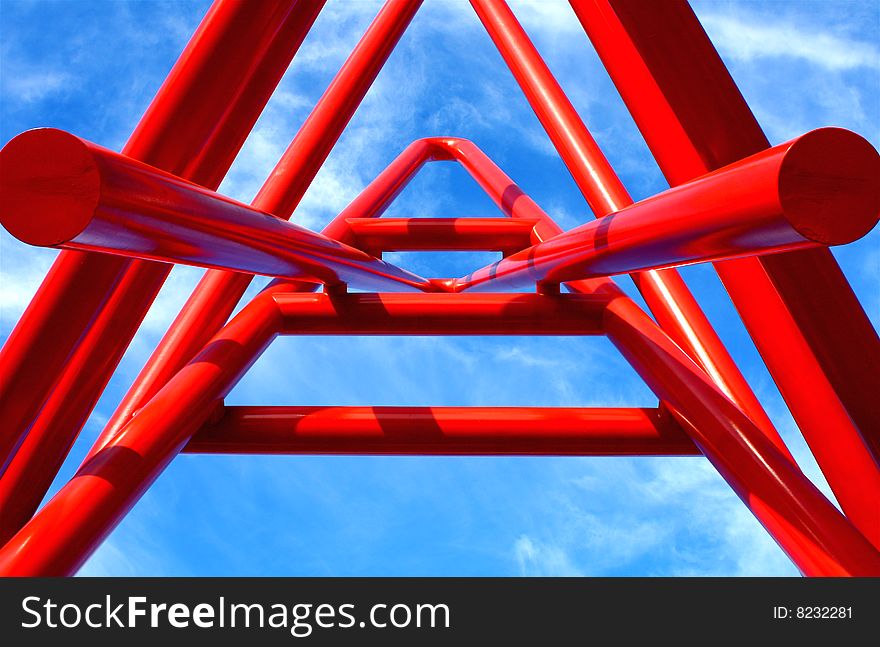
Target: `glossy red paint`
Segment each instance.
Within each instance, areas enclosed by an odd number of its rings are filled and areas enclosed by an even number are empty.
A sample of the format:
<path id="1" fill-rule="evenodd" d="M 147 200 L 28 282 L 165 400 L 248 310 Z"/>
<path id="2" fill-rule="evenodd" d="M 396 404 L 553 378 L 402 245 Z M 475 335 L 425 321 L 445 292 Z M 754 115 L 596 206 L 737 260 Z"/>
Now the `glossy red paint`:
<path id="1" fill-rule="evenodd" d="M 802 244 L 828 245 L 851 240 L 876 221 L 876 187 L 861 180 L 876 172 L 876 153 L 854 135 L 827 128 L 763 153 L 767 145 L 710 44 L 685 4 L 572 0 L 581 18 L 598 33 L 599 49 L 639 121 L 676 189 L 634 205 L 503 2 L 474 0 L 474 5 L 597 215 L 615 214 L 566 234 L 471 142 L 451 137 L 416 140 L 325 229 L 322 236 L 283 222 L 273 208 L 292 210 L 420 3 L 389 0 L 250 208 L 185 181 L 223 176 L 226 153 L 212 149 L 199 169 L 169 167 L 127 149 L 124 157 L 64 135 L 67 155 L 15 164 L 3 189 L 18 235 L 41 244 L 66 244 L 84 235 L 106 252 L 126 246 L 101 228 L 124 235 L 139 254 L 150 243 L 170 260 L 222 257 L 226 264 L 268 262 L 257 253 L 309 255 L 307 276 L 332 283 L 324 294 L 311 294 L 315 284 L 278 279 L 223 326 L 251 277 L 210 271 L 112 423 L 74 477 L 0 549 L 0 576 L 73 574 L 177 453 L 188 447 L 238 450 L 423 453 L 672 453 L 672 447 L 702 452 L 805 575 L 879 575 L 880 554 L 871 543 L 870 503 L 880 491 L 872 473 L 838 413 L 862 424 L 872 405 L 848 382 L 861 378 L 852 347 L 843 361 L 818 355 L 845 342 L 817 337 L 835 332 L 830 314 L 805 324 L 816 304 L 803 287 L 788 283 L 794 275 L 751 258 L 740 272 L 757 286 L 760 302 L 768 284 L 781 292 L 761 302 L 777 330 L 755 334 L 759 347 L 771 340 L 808 358 L 790 358 L 808 379 L 822 380 L 817 404 L 799 402 L 799 410 L 825 415 L 844 436 L 807 437 L 836 479 L 850 458 L 856 485 L 836 483 L 848 518 L 841 514 L 798 469 L 683 284 L 664 271 L 635 277 L 669 335 L 606 277 L 616 266 L 602 265 L 596 278 L 583 279 L 585 263 L 595 262 L 596 238 L 628 269 L 708 258 Z M 269 408 L 230 409 L 218 417 L 218 405 L 277 334 L 554 334 L 607 334 L 662 402 L 660 410 Z M 498 242 L 527 241 L 532 255 L 560 247 L 557 268 L 578 267 L 577 272 L 541 275 L 540 294 L 411 293 L 349 294 L 337 282 L 388 266 L 349 245 L 427 249 L 489 248 L 509 251 L 511 268 L 523 260 Z M 52 379 L 78 397 L 70 410 L 50 399 L 42 411 L 71 426 L 106 378 L 165 276 L 140 260 L 114 279 L 111 271 L 103 279 L 118 286 L 86 301 L 98 317 L 87 321 L 82 310 L 72 318 L 81 327 L 49 350 L 79 347 L 72 360 L 51 358 L 54 374 L 33 386 L 36 394 Z M 390 220 L 388 225 L 364 221 L 379 216 L 424 163 L 454 159 L 466 169 L 514 225 L 484 222 Z M 225 38 L 241 25 L 244 4 L 221 1 L 181 60 L 194 59 L 200 42 L 235 49 Z M 846 281 L 829 270 L 827 251 L 779 254 L 779 258 L 816 262 L 806 271 L 820 280 L 809 288 L 838 289 Z M 277 58 L 261 50 L 257 88 L 243 78 L 234 90 L 260 93 L 278 82 Z M 40 438 L 49 458 L 29 457 L 33 465 L 51 466 L 72 438 L 46 427 Z M 20 203 L 51 210 L 61 200 L 65 213 L 53 226 L 33 227 Z M 322 3 L 297 3 L 303 13 L 291 23 L 295 48 Z M 19 505 L 5 523 L 8 537 L 26 520 L 28 505 Z M 74 178 L 79 191 L 50 195 L 59 177 Z M 280 2 L 261 6 L 290 16 L 293 4 Z M 587 256 L 577 254 L 586 230 L 594 234 Z M 52 326 L 39 324 L 23 346 L 24 350 Z M 243 124 L 261 108 L 255 102 L 236 118 Z M 76 289 L 68 274 L 55 273 L 56 285 Z M 42 189 L 21 179 L 54 176 Z M 179 89 L 175 95 L 194 105 L 203 99 Z M 787 383 L 789 403 L 807 392 Z M 165 120 L 187 122 L 181 109 L 172 109 Z M 20 487 L 28 469 L 9 469 Z M 0 481 L 0 494 L 15 499 L 17 492 Z M 434 281 L 410 286 L 431 290 L 448 283 Z M 846 288 L 834 295 L 852 312 Z M 842 394 L 837 406 L 823 398 L 836 389 Z M 495 289 L 504 285 L 497 273 L 484 282 Z M 121 340 L 107 352 L 107 338 L 122 331 Z M 829 223 L 828 215 L 843 210 L 849 217 Z M 757 267 L 769 271 L 763 279 L 747 274 Z M 82 381 L 82 371 L 96 367 L 95 377 Z M 551 287 L 564 279 L 571 295 Z M 700 109 L 716 109 L 700 123 Z M 15 415 L 28 417 L 27 402 Z M 851 181 L 841 192 L 841 173 Z M 72 173 L 71 159 L 85 172 Z M 866 338 L 858 331 L 847 343 Z M 39 490 L 26 487 L 26 500 Z"/>
<path id="2" fill-rule="evenodd" d="M 633 201 L 571 103 L 510 9 L 503 0 L 470 0 L 480 19 L 508 66 L 550 139 L 596 217 L 602 217 L 629 206 Z M 790 453 L 758 400 L 684 282 L 675 270 L 653 270 L 630 275 L 661 328 L 710 375 L 717 385 L 743 409 L 785 455 Z"/>
<path id="3" fill-rule="evenodd" d="M 356 293 L 339 295 L 281 293 L 274 297 L 282 319 L 280 334 L 301 335 L 602 335 L 601 321 L 608 298 L 604 295 L 567 295 L 548 296 L 530 293 L 466 294 L 450 294 Z"/>
<path id="4" fill-rule="evenodd" d="M 0 167 L 10 170 L 0 191 L 4 204 L 0 213 L 0 221 L 10 233 L 29 244 L 98 252 L 334 284 L 344 283 L 366 289 L 430 289 L 428 281 L 351 247 L 164 172 L 56 129 L 39 129 L 26 132 L 10 142 L 0 154 Z"/>
<path id="5" fill-rule="evenodd" d="M 0 417 L 4 421 L 0 434 L 0 472 L 6 470 L 29 431 L 37 432 L 21 454 L 19 472 L 41 473 L 15 480 L 15 505 L 26 512 L 8 514 L 7 501 L 0 501 L 0 538 L 10 525 L 15 530 L 36 509 L 64 456 L 76 437 L 168 274 L 169 266 L 98 254 L 63 251 L 0 352 Z M 242 0 L 217 0 L 186 47 L 123 150 L 125 154 L 211 189 L 218 186 L 326 0 L 282 0 L 255 4 Z"/>
<path id="6" fill-rule="evenodd" d="M 880 516 L 877 512 L 877 498 L 880 491 L 880 387 L 880 339 L 831 253 L 824 248 L 770 256 L 729 261 L 714 266 L 842 508 L 858 527 L 880 548 Z M 768 141 L 725 66 L 687 2 L 680 0 L 648 3 L 637 0 L 569 0 L 670 185 L 674 186 L 766 149 Z"/>
<path id="7" fill-rule="evenodd" d="M 880 157 L 867 140 L 843 129 L 828 128 L 813 131 L 793 140 L 754 155 L 523 250 L 449 284 L 449 290 L 521 288 L 537 283 L 559 283 L 589 277 L 604 276 L 690 263 L 848 243 L 868 233 L 880 217 Z"/>
<path id="8" fill-rule="evenodd" d="M 254 207 L 285 219 L 289 218 L 367 92 L 423 0 L 389 0 L 382 8 L 310 114 L 252 203 Z M 206 273 L 111 417 L 88 456 L 92 455 L 112 438 L 140 407 L 144 404 L 178 371 L 183 367 L 226 322 L 250 283 L 251 277 L 246 274 L 211 270 Z M 318 286 L 302 283 L 301 290 L 312 291 Z"/>
<path id="9" fill-rule="evenodd" d="M 352 334 L 450 332 L 461 332 L 462 317 L 449 317 L 449 304 L 464 304 L 477 315 L 468 331 L 488 332 L 493 325 L 506 326 L 498 300 L 511 299 L 521 308 L 523 303 L 579 303 L 559 296 L 513 295 L 423 294 L 419 295 L 291 294 L 298 286 L 277 282 L 246 307 L 102 449 L 84 464 L 77 474 L 0 552 L 0 574 L 73 573 L 195 431 L 209 419 L 222 399 L 278 332 L 340 334 L 344 323 Z M 670 406 L 671 411 L 799 568 L 807 575 L 880 574 L 880 555 L 809 481 L 715 385 L 706 374 L 608 279 L 569 282 L 571 290 L 586 292 L 608 331 L 649 385 Z M 428 159 L 458 159 L 505 212 L 514 217 L 541 218 L 534 228 L 539 239 L 561 233 L 554 223 L 469 141 L 446 139 L 420 140 L 407 149 L 353 205 L 371 215 L 380 214 L 413 171 Z M 536 318 L 533 306 L 522 321 Z M 692 420 L 699 420 L 699 430 L 691 428 Z M 337 226 L 347 227 L 341 214 Z M 537 317 L 545 322 L 561 318 Z M 553 305 L 563 311 L 569 306 Z"/>
<path id="10" fill-rule="evenodd" d="M 662 409 L 618 408 L 463 407 L 225 407 L 219 420 L 207 424 L 195 434 L 183 449 L 184 453 L 263 454 L 471 455 L 549 455 L 572 456 L 649 455 L 701 455 L 689 437 Z"/>
<path id="11" fill-rule="evenodd" d="M 384 251 L 495 251 L 510 254 L 531 246 L 535 221 L 515 220 L 500 218 L 470 218 L 347 218 L 346 222 L 354 239 L 355 246 L 377 255 Z"/>

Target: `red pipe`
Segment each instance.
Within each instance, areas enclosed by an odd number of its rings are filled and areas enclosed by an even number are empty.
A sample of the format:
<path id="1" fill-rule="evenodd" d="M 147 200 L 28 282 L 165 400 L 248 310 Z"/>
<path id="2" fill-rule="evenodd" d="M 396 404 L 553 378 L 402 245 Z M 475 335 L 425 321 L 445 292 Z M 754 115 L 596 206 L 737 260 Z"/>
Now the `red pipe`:
<path id="1" fill-rule="evenodd" d="M 347 222 L 350 218 L 378 218 L 426 162 L 456 160 L 468 171 L 506 215 L 531 222 L 550 218 L 527 196 L 487 157 L 469 141 L 455 138 L 428 138 L 414 141 L 355 198 L 322 232 L 326 236 L 347 243 L 356 243 Z M 247 285 L 247 276 L 209 271 L 177 318 L 105 429 L 99 436 L 86 458 L 90 459 L 119 431 L 135 412 L 149 400 L 196 350 L 207 342 L 206 334 L 223 323 Z M 557 234 L 559 229 L 542 222 L 535 228 L 543 232 L 538 240 Z M 228 285 L 229 276 L 239 278 L 237 292 Z M 313 290 L 317 286 L 301 284 L 295 291 Z M 285 176 L 273 172 L 269 181 Z M 582 286 L 590 285 L 589 281 L 581 281 Z"/>
<path id="2" fill-rule="evenodd" d="M 48 399 L 39 416 L 0 480 L 0 545 L 6 542 L 33 515 L 59 470 L 75 439 L 75 435 L 59 433 L 60 430 L 78 430 L 94 404 L 93 399 L 74 404 L 53 393 Z M 81 342 L 78 353 L 64 369 L 56 387 L 58 394 L 77 393 L 100 393 L 105 386 L 106 376 L 114 371 L 118 356 L 100 354 L 100 343 L 110 331 L 115 330 L 127 312 L 118 308 L 118 301 L 131 298 L 129 290 L 144 295 L 146 309 L 151 299 L 150 286 L 145 287 L 136 273 L 126 271 L 119 286 L 107 304 L 107 312 L 115 313 L 114 317 L 101 317 L 91 326 Z M 100 361 L 93 358 L 89 365 L 91 371 L 83 373 L 80 359 L 88 356 L 89 352 L 96 354 Z"/>
<path id="3" fill-rule="evenodd" d="M 245 308 L 183 369 L 99 452 L 83 464 L 74 476 L 0 551 L 0 576 L 22 576 L 40 573 L 73 574 L 156 478 L 194 433 L 273 339 L 280 324 L 270 289 L 261 294 Z"/>
<path id="4" fill-rule="evenodd" d="M 274 296 L 283 321 L 279 334 L 297 335 L 602 335 L 601 320 L 607 297 L 603 295 L 565 295 L 547 296 L 532 293 L 468 294 L 449 294 L 357 293 L 337 295 L 302 293 L 287 293 Z"/>
<path id="5" fill-rule="evenodd" d="M 712 433 L 713 443 L 700 448 L 712 452 L 721 451 L 735 430 L 734 442 L 760 446 L 763 455 L 749 458 L 742 470 L 734 463 L 721 473 L 802 572 L 812 575 L 878 573 L 878 553 L 864 539 L 754 423 L 740 413 L 732 427 L 730 410 L 703 406 L 701 415 L 702 433 Z M 534 230 L 540 240 L 546 240 L 561 233 L 561 229 L 493 163 L 472 143 L 462 139 L 435 138 L 422 141 L 422 154 L 435 159 L 457 159 L 503 211 L 513 218 L 539 218 Z M 655 353 L 654 338 L 667 338 L 662 357 L 686 367 L 685 375 L 695 378 L 695 382 L 675 383 L 679 388 L 690 389 L 699 383 L 719 394 L 705 374 L 698 370 L 689 358 L 608 279 L 588 279 L 568 283 L 568 287 L 578 292 L 608 294 L 619 304 L 632 304 L 627 307 L 638 313 L 639 326 L 651 330 L 652 338 L 640 337 L 631 352 L 646 354 Z M 374 186 L 369 215 L 379 214 L 405 185 L 405 180 L 390 174 L 384 177 L 385 190 Z M 675 379 L 674 374 L 657 375 L 646 369 L 641 375 L 660 398 L 664 399 L 656 381 L 667 386 Z M 400 169 L 418 169 L 417 159 L 411 155 L 401 155 Z M 761 503 L 754 496 L 755 491 L 764 494 L 765 487 L 773 492 L 767 503 Z M 774 471 L 768 471 L 765 455 L 774 453 Z M 724 457 L 713 454 L 709 457 L 716 465 L 724 463 Z M 781 471 L 775 467 L 781 459 L 790 467 Z M 787 524 L 780 524 L 779 518 L 792 517 Z M 681 408 L 681 414 L 687 417 L 688 411 Z"/>
<path id="6" fill-rule="evenodd" d="M 289 218 L 343 131 L 421 4 L 422 0 L 388 0 L 378 14 L 320 99 L 252 203 L 254 207 L 285 219 Z M 99 436 L 89 456 L 98 450 L 179 370 L 183 367 L 226 322 L 250 283 L 251 277 L 245 274 L 211 270 L 206 273 L 164 336 Z M 303 284 L 302 290 L 313 290 L 316 286 Z M 330 233 L 331 238 L 340 238 Z"/>
<path id="7" fill-rule="evenodd" d="M 472 0 L 473 7 L 511 71 L 549 137 L 596 217 L 602 217 L 629 206 L 633 201 L 562 89 L 504 0 Z M 725 393 L 743 409 L 785 455 L 790 457 L 790 453 L 758 400 L 684 282 L 675 270 L 653 270 L 630 275 L 660 326 L 706 371 Z"/>
<path id="8" fill-rule="evenodd" d="M 136 257 L 335 284 L 344 283 L 363 288 L 430 289 L 428 281 L 341 243 L 58 130 L 42 129 L 29 131 L 15 138 L 0 153 L 0 169 L 4 173 L 0 189 L 0 221 L 12 235 L 29 244 L 119 254 Z"/>
<path id="9" fill-rule="evenodd" d="M 502 218 L 468 218 L 350 218 L 345 219 L 354 238 L 355 246 L 377 256 L 384 251 L 495 251 L 510 254 L 528 247 L 532 242 L 532 230 L 535 223 L 526 220 L 518 221 Z"/>
<path id="10" fill-rule="evenodd" d="M 716 264 L 717 271 L 844 512 L 880 548 L 880 515 L 877 511 L 880 486 L 880 339 L 830 252 L 824 248 L 752 259 L 743 259 Z M 637 0 L 569 0 L 671 186 L 677 185 L 767 148 L 768 141 L 691 8 L 682 0 L 648 3 Z"/>
<path id="11" fill-rule="evenodd" d="M 695 443 L 788 555 L 803 574 L 810 576 L 880 576 L 880 554 L 821 493 L 723 393 L 714 386 L 696 365 L 688 361 L 680 349 L 629 299 L 622 297 L 612 301 L 606 312 L 605 323 L 609 337 L 659 398 L 671 405 L 676 418 L 691 435 Z"/>
<path id="12" fill-rule="evenodd" d="M 558 283 L 593 276 L 603 276 L 673 265 L 825 245 L 847 244 L 867 234 L 880 218 L 880 157 L 868 141 L 849 131 L 825 127 L 732 164 L 500 260 L 448 284 L 455 292 L 476 287 L 485 290 L 524 288 L 537 282 Z"/>
<path id="13" fill-rule="evenodd" d="M 581 456 L 644 455 L 701 455 L 687 434 L 662 409 L 615 408 L 459 407 L 226 407 L 219 421 L 207 424 L 198 431 L 183 449 L 185 453 L 263 454 L 464 455 L 558 455 Z"/>
<path id="14" fill-rule="evenodd" d="M 46 419 L 40 423 L 50 435 L 63 439 L 59 447 L 72 443 L 167 274 L 168 266 L 77 252 L 62 252 L 0 352 L 0 418 L 4 421 L 0 436 L 0 473 L 4 470 L 49 397 L 66 404 L 65 427 Z M 317 15 L 325 0 L 293 0 L 253 5 L 243 0 L 220 0 L 212 6 L 124 148 L 124 154 L 214 189 L 220 182 Z M 114 320 L 117 326 L 101 326 L 106 334 L 95 343 L 98 352 L 83 355 L 77 351 L 89 327 L 98 324 L 103 317 Z M 64 392 L 57 380 L 66 365 L 81 375 L 90 375 L 89 380 L 66 380 Z M 139 289 L 128 291 L 126 298 L 115 300 L 112 313 L 106 307 L 124 282 Z M 99 379 L 91 379 L 100 364 L 106 372 Z M 218 78 L 217 69 L 223 69 L 223 79 Z M 123 279 L 130 272 L 134 280 Z"/>
<path id="15" fill-rule="evenodd" d="M 284 302 L 283 292 L 296 288 L 277 282 L 247 306 L 98 453 L 77 474 L 0 552 L 0 575 L 53 574 L 74 572 L 211 413 L 283 324 L 274 296 Z M 615 312 L 604 316 L 606 325 L 614 326 L 615 342 L 620 344 L 644 378 L 661 397 L 681 389 L 682 393 L 673 401 L 681 421 L 688 420 L 692 409 L 700 430 L 691 430 L 701 447 L 750 508 L 804 573 L 817 575 L 880 574 L 880 555 L 773 445 L 750 420 L 715 387 L 703 371 L 608 279 L 571 282 L 570 288 L 614 299 Z M 508 213 L 518 218 L 544 213 L 472 144 L 459 140 L 420 141 L 399 158 L 398 170 L 417 168 L 424 154 L 454 153 Z M 382 211 L 385 197 L 399 190 L 406 181 L 399 177 L 371 190 L 373 212 Z M 540 239 L 560 233 L 558 227 L 546 217 L 535 226 Z M 325 301 L 343 302 L 352 295 L 326 296 Z M 430 299 L 480 295 L 426 295 L 420 297 Z M 532 299 L 554 299 L 530 294 Z"/>

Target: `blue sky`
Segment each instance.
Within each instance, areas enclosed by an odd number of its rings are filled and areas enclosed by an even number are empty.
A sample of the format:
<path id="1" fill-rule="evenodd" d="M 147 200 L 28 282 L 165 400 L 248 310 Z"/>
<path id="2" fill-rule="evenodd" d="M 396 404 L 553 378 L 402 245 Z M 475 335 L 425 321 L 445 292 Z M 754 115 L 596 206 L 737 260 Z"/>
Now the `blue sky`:
<path id="1" fill-rule="evenodd" d="M 704 458 L 217 457 L 179 456 L 83 568 L 83 575 L 795 575 L 795 569 Z M 414 138 L 452 134 L 472 139 L 566 229 L 591 218 L 586 205 L 467 1 L 427 0 L 298 209 L 293 220 L 316 229 L 324 225 Z M 657 401 L 606 340 L 598 338 L 301 338 L 278 339 L 226 400 L 231 404 L 654 406 Z M 0 6 L 0 140 L 35 126 L 56 126 L 113 149 L 120 149 L 205 11 L 208 1 L 1 1 Z M 880 3 L 869 2 L 762 2 L 696 1 L 694 7 L 773 144 L 826 124 L 846 127 L 880 143 Z M 664 181 L 566 1 L 511 2 L 519 18 L 635 199 L 662 191 Z M 370 0 L 329 0 L 220 190 L 248 203 L 381 4 Z M 827 487 L 713 271 L 700 265 L 682 271 L 805 471 L 828 493 Z M 196 269 L 176 267 L 53 486 L 53 493 L 71 474 L 201 274 Z M 446 162 L 427 166 L 387 213 L 400 216 L 494 216 L 495 208 L 460 168 Z M 0 230 L 0 341 L 6 338 L 53 260 L 55 251 L 27 247 Z M 880 230 L 835 253 L 876 326 L 880 317 Z M 488 254 L 396 254 L 387 256 L 423 276 L 456 276 L 487 262 Z"/>

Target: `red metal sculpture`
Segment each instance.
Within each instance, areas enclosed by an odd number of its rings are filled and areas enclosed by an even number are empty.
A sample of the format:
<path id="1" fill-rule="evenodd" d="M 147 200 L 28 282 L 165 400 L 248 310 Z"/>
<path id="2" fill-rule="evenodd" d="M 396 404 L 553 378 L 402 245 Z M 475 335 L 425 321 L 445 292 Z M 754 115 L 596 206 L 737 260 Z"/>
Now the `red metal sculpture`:
<path id="1" fill-rule="evenodd" d="M 827 248 L 865 235 L 880 218 L 880 156 L 863 138 L 841 129 L 819 129 L 772 149 L 689 6 L 684 1 L 570 0 L 672 188 L 635 205 L 504 0 L 470 0 L 598 220 L 565 233 L 471 142 L 453 137 L 416 140 L 319 235 L 287 221 L 418 8 L 420 0 L 388 0 L 249 207 L 214 192 L 324 3 L 320 0 L 216 1 L 121 154 L 53 129 L 28 131 L 0 151 L 0 220 L 10 232 L 27 243 L 64 249 L 0 354 L 0 575 L 73 574 L 178 452 L 253 453 L 663 455 L 705 455 L 805 575 L 880 575 L 880 340 Z M 223 399 L 275 336 L 296 334 L 607 335 L 661 400 L 657 409 L 357 407 L 225 407 Z M 712 261 L 843 509 L 843 515 L 804 475 L 673 265 Z M 167 275 L 172 262 L 210 268 L 118 408 L 78 472 L 38 513 L 37 507 Z M 383 212 L 425 162 L 455 159 L 510 219 L 379 219 Z M 422 278 L 380 259 L 389 250 L 490 250 L 503 252 L 503 260 L 461 278 Z M 651 319 L 608 278 L 630 272 L 656 320 Z M 229 321 L 253 274 L 272 275 L 276 280 Z M 385 293 L 348 292 L 348 286 Z"/>

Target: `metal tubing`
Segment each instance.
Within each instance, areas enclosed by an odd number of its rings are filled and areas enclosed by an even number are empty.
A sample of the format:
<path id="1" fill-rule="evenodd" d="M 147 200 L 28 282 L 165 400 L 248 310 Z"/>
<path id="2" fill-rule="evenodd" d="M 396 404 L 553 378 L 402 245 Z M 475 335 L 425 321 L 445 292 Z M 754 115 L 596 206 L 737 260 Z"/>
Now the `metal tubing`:
<path id="1" fill-rule="evenodd" d="M 729 464 L 722 474 L 803 574 L 826 575 L 849 573 L 878 573 L 878 555 L 864 539 L 754 423 L 740 413 L 732 429 L 730 411 L 700 405 L 697 401 L 709 394 L 689 390 L 702 383 L 700 389 L 720 393 L 706 375 L 609 279 L 587 279 L 567 283 L 568 287 L 577 292 L 609 295 L 623 312 L 620 318 L 624 322 L 631 315 L 643 330 L 650 331 L 652 337 L 638 336 L 627 354 L 654 355 L 657 351 L 654 345 L 657 339 L 665 339 L 661 359 L 686 368 L 684 374 L 696 379 L 693 383 L 674 382 L 691 398 L 694 392 L 699 393 L 687 406 L 701 407 L 701 433 L 712 434 L 713 443 L 700 446 L 715 465 L 723 464 L 724 443 L 731 441 L 760 447 L 762 455 L 750 457 L 743 465 Z M 514 218 L 539 218 L 534 230 L 540 240 L 546 240 L 563 232 L 558 226 L 470 141 L 448 138 L 425 140 L 432 146 L 435 159 L 443 159 L 443 154 L 459 161 L 503 211 Z M 656 382 L 669 386 L 675 374 L 654 376 L 649 364 L 641 375 L 662 401 L 665 397 Z M 760 492 L 769 498 L 762 501 L 746 492 Z M 789 468 L 780 471 L 776 466 L 782 460 Z M 380 213 L 388 204 L 382 202 L 375 210 Z M 763 454 L 774 455 L 769 464 Z M 689 411 L 681 408 L 680 415 L 687 416 Z M 763 492 L 764 487 L 773 492 L 772 496 Z M 789 518 L 788 523 L 780 523 L 779 518 Z M 403 187 L 399 183 L 394 185 L 397 192 Z M 606 325 L 610 318 L 606 311 Z"/>
<path id="2" fill-rule="evenodd" d="M 320 99 L 252 203 L 254 207 L 285 219 L 289 218 L 391 53 L 421 4 L 421 0 L 388 0 L 378 14 Z M 208 270 L 164 336 L 101 433 L 89 455 L 97 451 L 179 370 L 183 367 L 226 322 L 250 283 L 250 275 L 219 270 Z M 312 290 L 316 287 L 304 284 L 302 290 Z"/>
<path id="3" fill-rule="evenodd" d="M 880 576 L 880 553 L 871 544 L 772 443 L 707 377 L 631 300 L 622 296 L 609 303 L 604 322 L 609 337 L 659 398 L 671 405 L 675 417 L 690 434 L 696 444 L 805 576 Z"/>
<path id="4" fill-rule="evenodd" d="M 26 132 L 11 141 L 0 153 L 3 180 L 0 184 L 0 220 L 10 233 L 28 244 L 120 254 L 135 257 L 335 284 L 344 283 L 363 288 L 430 289 L 428 281 L 348 246 L 61 131 L 48 128 Z"/>
<path id="5" fill-rule="evenodd" d="M 550 139 L 596 217 L 602 217 L 629 206 L 633 201 L 548 67 L 504 0 L 471 0 L 474 9 L 508 66 Z M 785 455 L 790 453 L 755 395 L 681 277 L 675 270 L 653 270 L 630 275 L 658 323 L 697 363 L 701 365 L 725 393 L 743 409 Z"/>
<path id="6" fill-rule="evenodd" d="M 811 246 L 849 243 L 868 233 L 880 217 L 880 157 L 869 142 L 849 131 L 833 128 L 816 130 L 664 192 L 517 253 L 450 283 L 450 289 L 517 289 L 540 282 L 557 283 L 593 276 L 602 276 L 761 253 L 772 253 Z"/>
<path id="7" fill-rule="evenodd" d="M 74 476 L 0 551 L 0 576 L 21 576 L 38 574 L 73 574 L 156 478 L 273 339 L 280 324 L 277 307 L 272 299 L 272 289 L 257 297 L 224 327 L 187 366 L 174 376 L 103 449 L 81 466 Z"/>
<path id="8" fill-rule="evenodd" d="M 125 154 L 214 189 L 220 182 L 323 5 L 325 0 L 284 0 L 255 6 L 243 0 L 220 0 L 213 5 L 146 112 L 124 149 Z M 4 470 L 50 394 L 78 412 L 64 429 L 47 421 L 50 432 L 66 439 L 59 446 L 69 444 L 75 438 L 167 274 L 168 266 L 65 250 L 60 256 L 0 352 L 0 417 L 4 422 L 0 437 L 0 471 Z M 104 316 L 120 320 L 97 344 L 98 352 L 83 356 L 76 352 L 88 327 Z M 112 357 L 101 380 L 67 381 L 68 392 L 61 392 L 56 383 L 64 366 L 78 366 L 80 375 L 92 375 L 97 363 L 104 363 L 106 357 Z M 106 306 L 128 272 L 137 279 L 129 282 L 137 286 L 109 312 Z M 221 83 L 216 70 L 225 70 Z"/>
<path id="9" fill-rule="evenodd" d="M 277 407 L 225 407 L 220 420 L 204 425 L 183 449 L 184 453 L 261 454 L 466 455 L 565 455 L 571 456 L 670 455 L 702 455 L 688 436 L 663 409 L 617 408 L 461 407 Z"/>
<path id="10" fill-rule="evenodd" d="M 458 161 L 474 178 L 506 215 L 531 222 L 542 219 L 549 221 L 549 217 L 471 142 L 458 138 L 428 138 L 414 141 L 355 198 L 321 233 L 329 237 L 350 244 L 356 243 L 346 220 L 353 218 L 378 218 L 424 164 L 431 161 Z M 246 275 L 209 271 L 165 336 L 87 456 L 86 461 L 96 454 L 121 428 L 207 340 L 210 332 L 220 328 L 247 286 L 249 279 Z M 561 230 L 548 226 L 542 221 L 538 226 L 538 240 L 557 234 Z M 296 291 L 310 291 L 316 289 L 314 285 L 300 284 Z M 284 175 L 273 173 L 268 181 L 282 181 Z M 581 282 L 585 290 L 589 282 Z M 237 283 L 229 282 L 236 277 Z"/>
<path id="11" fill-rule="evenodd" d="M 469 218 L 348 218 L 346 221 L 356 242 L 355 246 L 377 256 L 384 251 L 497 251 L 508 255 L 530 246 L 532 242 L 532 231 L 535 223 L 527 220 L 519 221 L 503 218 Z"/>
<path id="12" fill-rule="evenodd" d="M 0 551 L 0 575 L 72 573 L 97 546 L 186 441 L 206 419 L 283 324 L 274 297 L 294 288 L 282 282 L 272 285 L 243 310 L 114 437 L 107 446 L 86 463 L 68 484 Z M 716 388 L 703 371 L 608 279 L 571 282 L 570 288 L 614 299 L 616 309 L 612 317 L 605 311 L 605 324 L 615 326 L 616 342 L 622 345 L 650 386 L 662 397 L 666 390 L 684 392 L 676 402 L 681 420 L 687 420 L 692 406 L 701 429 L 691 431 L 704 441 L 699 446 L 714 463 L 725 467 L 722 474 L 805 574 L 867 574 L 880 572 L 880 556 L 847 521 L 772 444 L 751 421 Z M 457 139 L 419 143 L 409 155 L 401 155 L 399 171 L 414 167 L 425 152 L 437 147 L 453 151 L 507 213 L 520 218 L 544 213 L 471 144 Z M 383 199 L 406 183 L 398 176 L 395 181 L 372 188 L 373 211 L 384 209 Z M 535 226 L 542 239 L 559 233 L 559 228 L 546 217 Z M 747 456 L 741 460 L 727 462 L 726 451 Z M 460 297 L 465 295 L 426 295 L 424 299 Z"/>
<path id="13" fill-rule="evenodd" d="M 536 294 L 450 294 L 356 293 L 337 295 L 322 293 L 286 293 L 274 297 L 283 321 L 278 334 L 293 335 L 601 335 L 603 331 L 600 324 L 607 297 L 603 295 L 566 295 L 548 296 Z"/>
<path id="14" fill-rule="evenodd" d="M 880 393 L 880 339 L 829 250 L 817 249 L 765 257 L 730 261 L 715 265 L 720 277 L 842 508 L 858 527 L 880 548 L 880 515 L 876 504 L 880 489 Z M 767 148 L 769 143 L 691 8 L 682 0 L 648 3 L 637 0 L 569 0 L 668 181 L 674 186 Z"/>
<path id="15" fill-rule="evenodd" d="M 76 434 L 70 432 L 79 430 L 105 385 L 107 375 L 112 374 L 119 359 L 117 354 L 103 355 L 101 343 L 113 331 L 117 331 L 127 315 L 127 310 L 118 307 L 118 300 L 130 300 L 131 293 L 140 294 L 147 300 L 151 300 L 151 289 L 160 287 L 162 277 L 155 277 L 156 283 L 144 285 L 142 276 L 135 272 L 125 272 L 119 286 L 108 302 L 106 311 L 114 316 L 102 316 L 89 328 L 74 357 L 64 369 L 52 395 L 48 398 L 40 414 L 0 480 L 0 545 L 2 545 L 30 519 L 48 490 L 76 438 Z M 65 399 L 64 394 L 95 393 L 91 398 L 72 401 Z M 90 357 L 88 371 L 84 371 L 84 359 Z M 146 309 L 149 305 L 148 301 L 142 305 Z"/>

